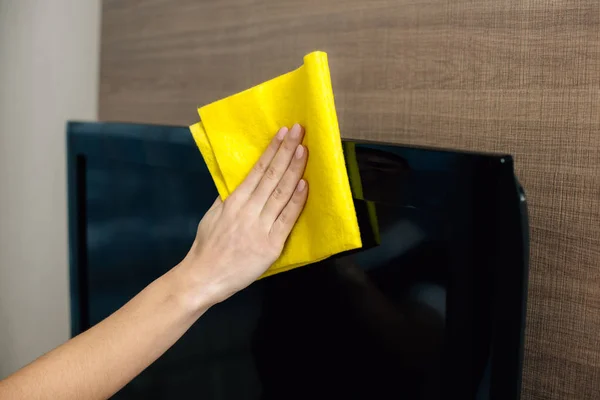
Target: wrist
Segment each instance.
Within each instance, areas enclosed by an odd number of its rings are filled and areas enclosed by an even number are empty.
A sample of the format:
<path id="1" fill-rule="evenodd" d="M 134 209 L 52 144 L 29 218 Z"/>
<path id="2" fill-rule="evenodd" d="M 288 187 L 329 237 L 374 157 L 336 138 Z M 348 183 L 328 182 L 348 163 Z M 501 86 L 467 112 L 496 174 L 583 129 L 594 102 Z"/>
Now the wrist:
<path id="1" fill-rule="evenodd" d="M 168 273 L 172 282 L 172 289 L 173 295 L 182 306 L 191 313 L 199 316 L 211 307 L 219 302 L 217 290 L 197 276 L 191 268 L 184 261 L 176 266 Z"/>

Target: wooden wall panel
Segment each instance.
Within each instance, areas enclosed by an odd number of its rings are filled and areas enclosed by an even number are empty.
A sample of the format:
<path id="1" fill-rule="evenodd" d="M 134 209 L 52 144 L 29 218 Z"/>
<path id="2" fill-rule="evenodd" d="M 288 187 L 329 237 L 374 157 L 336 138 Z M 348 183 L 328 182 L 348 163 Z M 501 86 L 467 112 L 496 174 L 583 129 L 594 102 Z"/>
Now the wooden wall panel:
<path id="1" fill-rule="evenodd" d="M 531 268 L 524 380 L 524 399 L 597 399 L 600 395 L 600 3 L 596 0 L 247 0 L 196 1 L 192 0 L 103 0 L 100 106 L 100 119 L 169 124 L 190 124 L 197 119 L 195 107 L 241 90 L 297 67 L 303 55 L 317 48 L 328 52 L 343 137 L 390 141 L 404 144 L 511 153 L 515 156 L 518 174 L 528 193 L 531 223 Z"/>

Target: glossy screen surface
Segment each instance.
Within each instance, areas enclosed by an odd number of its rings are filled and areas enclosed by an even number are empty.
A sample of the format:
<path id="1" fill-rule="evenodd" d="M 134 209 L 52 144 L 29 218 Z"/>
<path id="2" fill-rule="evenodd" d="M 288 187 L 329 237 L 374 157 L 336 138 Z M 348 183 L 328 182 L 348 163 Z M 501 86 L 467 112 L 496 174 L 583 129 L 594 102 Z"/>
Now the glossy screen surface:
<path id="1" fill-rule="evenodd" d="M 398 398 L 415 399 L 444 399 L 450 393 L 483 400 L 490 398 L 494 297 L 494 244 L 490 239 L 497 186 L 493 168 L 487 168 L 498 159 L 471 155 L 359 144 L 353 144 L 345 149 L 365 249 L 264 279 L 208 311 L 167 353 L 114 397 L 118 399 L 264 399 L 349 398 L 372 399 Z M 84 218 L 85 268 L 81 268 L 81 329 L 96 324 L 181 260 L 192 243 L 198 221 L 217 195 L 206 168 L 182 168 L 162 162 L 149 164 L 92 156 L 78 158 L 80 216 Z"/>

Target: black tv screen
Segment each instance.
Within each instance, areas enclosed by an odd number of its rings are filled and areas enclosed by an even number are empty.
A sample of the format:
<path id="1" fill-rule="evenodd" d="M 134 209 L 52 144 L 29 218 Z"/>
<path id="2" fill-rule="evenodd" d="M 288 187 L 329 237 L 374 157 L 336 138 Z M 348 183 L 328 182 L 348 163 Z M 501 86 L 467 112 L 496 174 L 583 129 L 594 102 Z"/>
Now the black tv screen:
<path id="1" fill-rule="evenodd" d="M 208 311 L 165 355 L 115 395 L 114 399 L 304 399 L 309 398 L 400 399 L 519 399 L 527 275 L 527 221 L 524 195 L 515 178 L 510 156 L 468 154 L 345 141 L 344 147 L 364 248 L 305 267 L 263 279 Z M 218 194 L 187 128 L 120 124 L 70 123 L 68 129 L 72 318 L 73 336 L 101 321 L 181 260 L 191 245 L 200 219 Z"/>

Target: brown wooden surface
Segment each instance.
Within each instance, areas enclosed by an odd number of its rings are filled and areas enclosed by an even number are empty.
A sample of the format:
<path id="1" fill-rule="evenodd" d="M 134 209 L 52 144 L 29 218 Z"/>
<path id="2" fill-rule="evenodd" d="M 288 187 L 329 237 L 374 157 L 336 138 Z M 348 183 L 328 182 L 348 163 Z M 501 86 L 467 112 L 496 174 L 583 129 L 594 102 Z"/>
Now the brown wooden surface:
<path id="1" fill-rule="evenodd" d="M 100 104 L 100 119 L 186 125 L 196 121 L 195 107 L 236 92 L 292 69 L 301 64 L 303 55 L 317 48 L 328 52 L 343 137 L 391 141 L 405 144 L 512 153 L 515 157 L 518 175 L 528 194 L 531 224 L 531 267 L 523 390 L 525 399 L 600 399 L 600 3 L 596 0 L 234 0 L 205 1 L 179 0 L 105 0 L 103 9 Z"/>

